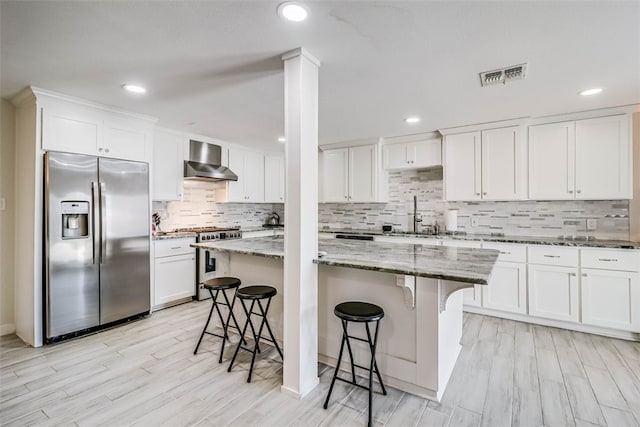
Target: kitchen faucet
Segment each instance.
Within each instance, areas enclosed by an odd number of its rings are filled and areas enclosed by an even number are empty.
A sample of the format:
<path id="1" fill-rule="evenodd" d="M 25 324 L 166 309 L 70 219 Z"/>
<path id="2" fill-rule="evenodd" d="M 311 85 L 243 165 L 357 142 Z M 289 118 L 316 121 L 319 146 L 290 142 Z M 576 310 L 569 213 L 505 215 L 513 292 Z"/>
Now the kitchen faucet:
<path id="1" fill-rule="evenodd" d="M 422 222 L 422 218 L 418 218 L 417 207 L 417 195 L 414 195 L 413 201 L 414 201 L 413 223 L 413 231 L 414 233 L 418 233 L 418 223 Z"/>

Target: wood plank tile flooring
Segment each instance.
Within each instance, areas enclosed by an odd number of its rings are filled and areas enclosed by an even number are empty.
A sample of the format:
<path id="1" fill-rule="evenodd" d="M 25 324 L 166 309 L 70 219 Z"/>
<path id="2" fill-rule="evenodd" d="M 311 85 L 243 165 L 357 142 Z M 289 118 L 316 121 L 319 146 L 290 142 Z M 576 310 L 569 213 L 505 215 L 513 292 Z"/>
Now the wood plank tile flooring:
<path id="1" fill-rule="evenodd" d="M 0 425 L 106 425 L 291 426 L 366 425 L 367 396 L 365 391 L 337 381 L 328 411 L 321 408 L 333 370 L 320 366 L 320 385 L 302 401 L 280 394 L 282 368 L 276 352 L 265 346 L 263 354 L 258 357 L 252 384 L 246 384 L 249 354 L 241 351 L 238 364 L 230 374 L 226 370 L 233 351 L 225 350 L 226 363 L 217 364 L 218 342 L 206 337 L 197 356 L 191 354 L 211 303 L 206 301 L 190 303 L 160 311 L 148 318 L 90 336 L 38 349 L 27 347 L 15 336 L 0 337 Z M 463 348 L 443 400 L 439 404 L 388 387 L 388 396 L 376 395 L 374 399 L 374 416 L 376 425 L 401 426 L 640 426 L 640 344 L 472 314 L 465 314 Z"/>

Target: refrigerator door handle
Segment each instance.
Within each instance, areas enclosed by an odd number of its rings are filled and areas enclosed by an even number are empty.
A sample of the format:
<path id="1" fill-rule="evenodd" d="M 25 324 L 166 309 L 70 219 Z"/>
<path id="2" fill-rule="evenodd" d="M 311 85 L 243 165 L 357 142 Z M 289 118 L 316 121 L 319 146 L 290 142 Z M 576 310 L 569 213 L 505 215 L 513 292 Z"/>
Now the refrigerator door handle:
<path id="1" fill-rule="evenodd" d="M 106 191 L 104 182 L 100 182 L 99 187 L 100 185 L 100 244 L 100 264 L 103 264 L 106 257 L 106 220 L 105 216 L 106 208 Z"/>
<path id="2" fill-rule="evenodd" d="M 92 264 L 96 264 L 96 260 L 98 257 L 97 250 L 98 252 L 99 243 L 97 233 L 96 233 L 98 229 L 96 223 L 99 214 L 96 213 L 99 208 L 98 192 L 97 183 L 92 181 L 91 186 L 92 208 L 91 226 L 92 230 L 93 251 L 92 252 Z"/>

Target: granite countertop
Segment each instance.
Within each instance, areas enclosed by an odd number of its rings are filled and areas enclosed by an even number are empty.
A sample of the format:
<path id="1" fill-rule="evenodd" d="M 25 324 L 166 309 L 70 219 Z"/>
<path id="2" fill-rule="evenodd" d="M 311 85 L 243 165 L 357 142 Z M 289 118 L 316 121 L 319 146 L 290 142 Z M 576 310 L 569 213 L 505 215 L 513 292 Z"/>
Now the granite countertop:
<path id="1" fill-rule="evenodd" d="M 524 236 L 501 236 L 482 234 L 443 234 L 433 235 L 417 233 L 401 232 L 383 232 L 379 230 L 345 229 L 321 229 L 318 231 L 322 233 L 343 234 L 349 234 L 417 238 L 444 240 L 465 240 L 510 243 L 551 245 L 558 246 L 589 247 L 611 248 L 626 249 L 640 249 L 640 242 L 627 241 L 623 240 L 608 240 L 604 239 L 588 240 L 572 240 L 550 237 Z"/>
<path id="2" fill-rule="evenodd" d="M 427 245 L 327 239 L 319 239 L 319 250 L 328 253 L 313 261 L 318 264 L 337 266 L 408 275 L 441 279 L 478 284 L 487 284 L 499 254 L 498 250 L 466 248 L 455 248 Z M 282 236 L 263 237 L 207 243 L 192 244 L 193 247 L 280 259 L 284 258 L 284 240 Z"/>
<path id="3" fill-rule="evenodd" d="M 151 239 L 156 240 L 177 239 L 182 238 L 197 237 L 197 233 L 193 232 L 158 232 L 154 237 L 153 235 Z"/>

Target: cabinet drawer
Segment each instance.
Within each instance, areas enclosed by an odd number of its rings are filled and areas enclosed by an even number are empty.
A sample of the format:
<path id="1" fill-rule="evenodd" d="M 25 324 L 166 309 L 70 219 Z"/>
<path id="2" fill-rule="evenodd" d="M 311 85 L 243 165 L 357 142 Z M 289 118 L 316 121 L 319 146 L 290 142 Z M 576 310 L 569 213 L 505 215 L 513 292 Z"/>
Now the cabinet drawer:
<path id="1" fill-rule="evenodd" d="M 475 248 L 480 248 L 481 246 L 481 242 L 476 241 L 462 240 L 443 240 L 442 245 L 446 247 L 452 247 Z"/>
<path id="2" fill-rule="evenodd" d="M 533 245 L 528 247 L 528 259 L 530 264 L 553 265 L 578 267 L 579 251 L 577 248 L 566 248 L 542 245 L 541 246 Z"/>
<path id="3" fill-rule="evenodd" d="M 587 268 L 628 271 L 640 271 L 640 251 L 634 250 L 591 249 L 581 249 L 581 267 Z"/>
<path id="4" fill-rule="evenodd" d="M 498 261 L 515 262 L 526 263 L 526 245 L 498 243 L 486 242 L 482 244 L 482 248 L 491 249 L 495 249 L 500 251 Z"/>
<path id="5" fill-rule="evenodd" d="M 154 245 L 155 253 L 154 257 L 157 258 L 179 255 L 184 255 L 193 254 L 196 249 L 189 246 L 195 242 L 195 238 L 180 238 L 178 239 L 171 239 L 155 240 Z"/>

